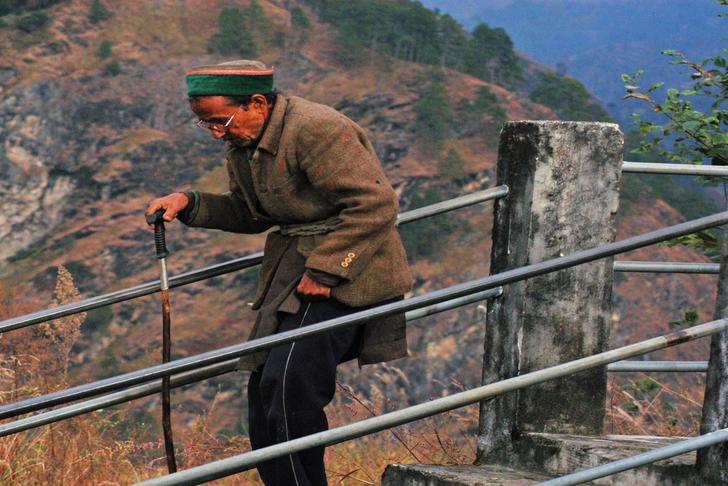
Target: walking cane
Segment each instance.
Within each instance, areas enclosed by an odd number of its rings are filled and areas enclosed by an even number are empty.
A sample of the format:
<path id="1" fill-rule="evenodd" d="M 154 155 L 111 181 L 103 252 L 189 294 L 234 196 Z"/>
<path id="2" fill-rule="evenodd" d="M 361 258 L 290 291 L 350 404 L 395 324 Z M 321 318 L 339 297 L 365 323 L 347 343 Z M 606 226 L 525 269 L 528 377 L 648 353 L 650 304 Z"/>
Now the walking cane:
<path id="1" fill-rule="evenodd" d="M 163 217 L 165 209 L 159 209 L 154 213 L 145 217 L 148 224 L 154 224 L 156 256 L 160 263 L 160 277 L 162 300 L 163 330 L 162 363 L 167 363 L 170 359 L 171 349 L 170 326 L 170 311 L 169 290 L 166 261 L 166 257 L 169 253 L 166 247 L 164 222 Z M 162 422 L 167 463 L 169 474 L 177 471 L 171 423 L 170 396 L 170 377 L 165 375 L 162 379 Z"/>

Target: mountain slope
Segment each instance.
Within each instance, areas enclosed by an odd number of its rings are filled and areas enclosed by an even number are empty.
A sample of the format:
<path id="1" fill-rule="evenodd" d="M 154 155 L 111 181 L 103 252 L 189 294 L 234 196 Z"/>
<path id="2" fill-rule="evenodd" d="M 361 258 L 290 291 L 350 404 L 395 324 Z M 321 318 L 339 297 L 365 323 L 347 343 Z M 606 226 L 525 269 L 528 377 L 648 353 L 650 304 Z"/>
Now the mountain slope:
<path id="1" fill-rule="evenodd" d="M 725 11 L 715 0 L 622 0 L 605 2 L 596 0 L 551 0 L 547 2 L 536 0 L 492 0 L 482 1 L 424 0 L 425 5 L 449 13 L 470 28 L 480 22 L 505 28 L 512 38 L 517 49 L 548 65 L 553 66 L 584 83 L 604 104 L 612 116 L 625 125 L 631 125 L 630 115 L 634 112 L 650 112 L 647 108 L 632 101 L 623 101 L 624 87 L 620 77 L 622 73 L 632 74 L 640 69 L 645 69 L 645 86 L 664 80 L 667 86 L 682 86 L 689 78 L 684 69 L 667 64 L 669 59 L 659 53 L 664 49 L 677 49 L 696 61 L 718 54 L 728 37 L 718 14 Z"/>

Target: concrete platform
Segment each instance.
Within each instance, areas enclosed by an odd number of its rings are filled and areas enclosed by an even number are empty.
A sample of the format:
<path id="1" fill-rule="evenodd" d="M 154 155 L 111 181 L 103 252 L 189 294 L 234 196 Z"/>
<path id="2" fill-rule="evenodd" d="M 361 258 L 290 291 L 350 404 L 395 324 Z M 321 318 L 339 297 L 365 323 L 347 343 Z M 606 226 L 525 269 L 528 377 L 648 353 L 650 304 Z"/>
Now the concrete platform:
<path id="1" fill-rule="evenodd" d="M 451 465 L 451 466 L 416 464 L 418 465 L 391 465 L 386 468 L 382 478 L 382 486 L 484 486 L 488 485 L 505 486 L 521 486 L 532 485 L 547 480 L 548 476 L 523 471 L 519 471 L 502 466 Z"/>
<path id="2" fill-rule="evenodd" d="M 518 464 L 519 468 L 559 476 L 572 472 L 609 463 L 674 443 L 685 438 L 679 437 L 630 436 L 611 435 L 595 437 L 560 434 L 526 433 L 514 442 L 514 460 L 510 465 Z M 629 484 L 651 486 L 689 485 L 694 475 L 695 452 L 693 452 L 597 480 L 592 484 L 607 485 L 622 485 Z"/>
<path id="3" fill-rule="evenodd" d="M 625 436 L 609 436 L 595 437 L 557 434 L 527 433 L 514 442 L 514 452 L 508 465 L 462 465 L 450 466 L 428 465 L 390 465 L 383 475 L 382 484 L 386 486 L 423 486 L 530 485 L 572 472 L 608 463 L 663 446 L 682 439 L 677 437 Z M 602 485 L 679 486 L 708 485 L 704 482 L 696 480 L 693 468 L 696 456 L 693 452 L 597 480 L 590 484 Z"/>

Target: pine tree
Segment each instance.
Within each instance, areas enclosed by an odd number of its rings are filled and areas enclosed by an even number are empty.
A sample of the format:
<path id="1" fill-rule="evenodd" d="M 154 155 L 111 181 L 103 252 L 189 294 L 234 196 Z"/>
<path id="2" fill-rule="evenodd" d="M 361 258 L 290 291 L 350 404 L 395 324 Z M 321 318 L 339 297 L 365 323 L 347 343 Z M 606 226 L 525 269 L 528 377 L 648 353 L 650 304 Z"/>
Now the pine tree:
<path id="1" fill-rule="evenodd" d="M 449 97 L 446 89 L 443 83 L 438 79 L 434 79 L 427 87 L 415 107 L 416 119 L 415 128 L 417 136 L 424 149 L 430 152 L 439 152 L 442 148 L 442 144 L 447 137 L 451 116 L 451 110 Z"/>
<path id="2" fill-rule="evenodd" d="M 448 151 L 446 156 L 440 164 L 440 175 L 445 178 L 450 179 L 456 179 L 465 176 L 465 160 L 457 150 L 451 147 Z"/>
<path id="3" fill-rule="evenodd" d="M 89 21 L 93 24 L 97 24 L 111 17 L 111 14 L 101 2 L 100 0 L 93 0 L 90 10 L 89 15 Z"/>
<path id="4" fill-rule="evenodd" d="M 221 11 L 218 18 L 218 32 L 212 36 L 208 42 L 208 46 L 211 51 L 224 55 L 230 55 L 253 56 L 257 53 L 257 47 L 249 29 L 248 20 L 244 12 L 238 8 L 226 8 Z"/>

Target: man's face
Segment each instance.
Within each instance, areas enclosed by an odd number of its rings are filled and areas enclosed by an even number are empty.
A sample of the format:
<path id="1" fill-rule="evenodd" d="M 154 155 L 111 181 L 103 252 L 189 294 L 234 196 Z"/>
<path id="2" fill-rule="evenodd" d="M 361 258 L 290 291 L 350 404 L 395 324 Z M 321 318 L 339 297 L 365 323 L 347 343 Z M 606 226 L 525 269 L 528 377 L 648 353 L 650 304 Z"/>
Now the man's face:
<path id="1" fill-rule="evenodd" d="M 269 107 L 264 96 L 260 95 L 253 95 L 251 102 L 246 108 L 233 104 L 231 100 L 223 96 L 206 96 L 198 98 L 190 103 L 192 110 L 201 120 L 215 124 L 215 128 L 209 130 L 214 139 L 222 139 L 238 146 L 243 147 L 252 145 L 260 135 L 269 113 Z M 228 127 L 223 126 L 229 121 Z"/>

